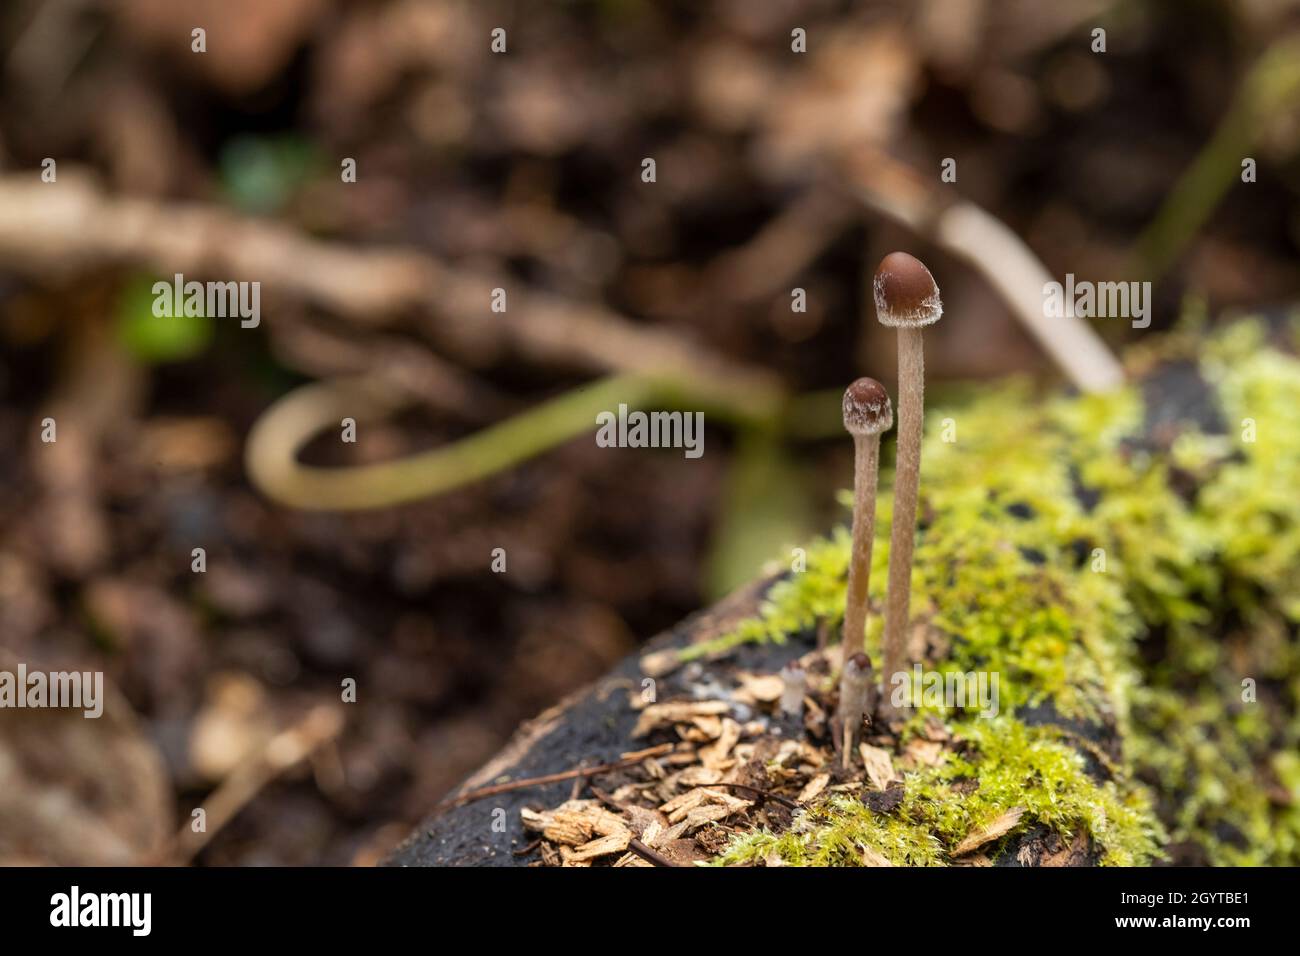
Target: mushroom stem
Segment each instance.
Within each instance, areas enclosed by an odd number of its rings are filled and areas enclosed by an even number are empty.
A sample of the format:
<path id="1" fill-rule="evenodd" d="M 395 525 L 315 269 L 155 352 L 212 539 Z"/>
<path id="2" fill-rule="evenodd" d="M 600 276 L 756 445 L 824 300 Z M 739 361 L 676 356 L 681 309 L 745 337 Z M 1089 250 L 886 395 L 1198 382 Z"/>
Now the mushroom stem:
<path id="1" fill-rule="evenodd" d="M 792 661 L 782 668 L 780 675 L 782 682 L 782 692 L 780 700 L 780 709 L 783 714 L 796 718 L 802 714 L 807 681 L 805 671 L 797 661 Z"/>
<path id="2" fill-rule="evenodd" d="M 839 714 L 841 719 L 843 739 L 842 754 L 842 767 L 847 768 L 851 765 L 854 742 L 867 708 L 867 699 L 872 680 L 870 659 L 863 653 L 856 653 L 849 659 L 843 670 Z"/>
<path id="3" fill-rule="evenodd" d="M 893 511 L 891 522 L 888 589 L 883 647 L 882 686 L 887 688 L 894 676 L 906 666 L 905 642 L 909 619 L 911 576 L 915 534 L 924 410 L 924 360 L 921 327 L 899 327 L 898 335 L 899 403 Z M 882 693 L 882 706 L 889 707 L 889 695 Z"/>
<path id="4" fill-rule="evenodd" d="M 868 615 L 868 596 L 875 526 L 876 495 L 878 480 L 880 434 L 855 435 L 855 470 L 851 552 L 843 633 L 843 662 L 845 666 L 851 657 L 864 649 L 866 620 Z"/>

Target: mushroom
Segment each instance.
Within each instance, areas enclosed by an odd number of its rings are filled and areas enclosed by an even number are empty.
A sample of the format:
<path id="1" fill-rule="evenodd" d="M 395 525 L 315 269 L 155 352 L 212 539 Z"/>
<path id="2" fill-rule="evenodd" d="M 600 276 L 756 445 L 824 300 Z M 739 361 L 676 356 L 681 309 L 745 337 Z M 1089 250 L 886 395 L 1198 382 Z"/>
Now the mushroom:
<path id="1" fill-rule="evenodd" d="M 801 716 L 803 709 L 803 702 L 806 691 L 807 675 L 798 660 L 792 660 L 781 669 L 782 691 L 780 699 L 780 710 L 783 714 L 794 717 Z"/>
<path id="2" fill-rule="evenodd" d="M 903 252 L 892 252 L 881 261 L 874 276 L 873 289 L 878 321 L 898 330 L 899 409 L 895 480 L 883 655 L 882 685 L 887 687 L 894 675 L 904 669 L 905 637 L 908 626 L 912 558 L 914 545 L 924 407 L 924 363 L 922 328 L 938 321 L 943 312 L 939 291 L 930 271 L 918 259 Z M 891 707 L 887 694 L 881 693 L 881 707 Z"/>
<path id="3" fill-rule="evenodd" d="M 851 656 L 844 667 L 841 682 L 839 714 L 843 730 L 842 765 L 845 769 L 850 766 L 857 732 L 867 711 L 867 700 L 872 681 L 872 669 L 870 660 L 865 653 L 859 652 Z"/>
<path id="4" fill-rule="evenodd" d="M 843 420 L 845 429 L 854 437 L 855 449 L 854 499 L 851 552 L 843 631 L 843 662 L 847 662 L 852 655 L 863 650 L 865 629 L 868 612 L 868 592 L 874 535 L 880 435 L 892 426 L 893 418 L 891 403 L 885 388 L 872 378 L 856 379 L 846 390 L 843 399 Z"/>

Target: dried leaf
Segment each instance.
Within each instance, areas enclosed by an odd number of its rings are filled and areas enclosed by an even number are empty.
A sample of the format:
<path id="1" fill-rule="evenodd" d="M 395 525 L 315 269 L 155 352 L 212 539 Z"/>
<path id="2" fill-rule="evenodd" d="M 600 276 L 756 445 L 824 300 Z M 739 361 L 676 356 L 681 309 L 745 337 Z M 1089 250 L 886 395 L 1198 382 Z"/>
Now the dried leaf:
<path id="1" fill-rule="evenodd" d="M 859 847 L 860 854 L 864 865 L 868 867 L 892 867 L 893 864 L 881 854 L 873 848 L 864 845 Z"/>
<path id="2" fill-rule="evenodd" d="M 826 788 L 831 778 L 830 773 L 823 773 L 816 776 L 802 789 L 797 798 L 797 802 L 803 804 L 810 801 L 822 793 Z"/>
<path id="3" fill-rule="evenodd" d="M 741 687 L 734 695 L 734 700 L 751 705 L 758 703 L 772 703 L 779 700 L 783 692 L 783 681 L 779 675 L 755 675 L 746 672 L 736 675 Z"/>
<path id="4" fill-rule="evenodd" d="M 891 755 L 885 750 L 862 742 L 858 747 L 869 780 L 874 789 L 885 790 L 891 781 L 899 778 L 893 767 Z"/>
<path id="5" fill-rule="evenodd" d="M 908 742 L 904 749 L 905 756 L 917 765 L 924 766 L 938 766 L 944 761 L 944 749 L 942 744 L 934 741 L 924 740 L 918 738 Z"/>
<path id="6" fill-rule="evenodd" d="M 640 666 L 643 673 L 652 678 L 663 677 L 677 669 L 681 664 L 680 652 L 676 649 L 666 649 L 651 652 L 643 656 L 640 661 Z"/>
<path id="7" fill-rule="evenodd" d="M 728 713 L 731 705 L 727 701 L 711 700 L 709 701 L 677 701 L 654 704 L 647 707 L 639 716 L 638 721 L 632 733 L 633 738 L 645 737 L 655 729 L 681 723 L 688 723 L 696 716 L 719 715 Z"/>
<path id="8" fill-rule="evenodd" d="M 704 766 L 710 769 L 717 769 L 721 768 L 729 756 L 733 747 L 739 742 L 741 734 L 740 724 L 729 718 L 723 720 L 720 734 L 715 743 L 700 750 L 700 759 Z"/>
<path id="9" fill-rule="evenodd" d="M 624 829 L 619 833 L 614 833 L 604 836 L 578 847 L 570 858 L 570 861 L 580 861 L 593 859 L 603 856 L 626 851 L 630 842 L 631 835 L 628 830 Z"/>
<path id="10" fill-rule="evenodd" d="M 964 838 L 952 851 L 952 856 L 959 856 L 972 851 L 1006 834 L 1017 825 L 1026 810 L 1022 807 L 1015 807 L 999 816 L 985 826 L 975 829 Z"/>

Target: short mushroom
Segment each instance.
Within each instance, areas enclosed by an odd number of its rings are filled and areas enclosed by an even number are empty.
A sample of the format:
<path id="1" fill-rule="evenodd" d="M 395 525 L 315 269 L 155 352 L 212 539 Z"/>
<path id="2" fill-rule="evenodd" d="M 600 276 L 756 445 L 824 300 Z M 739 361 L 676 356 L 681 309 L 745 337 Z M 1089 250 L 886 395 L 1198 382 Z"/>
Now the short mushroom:
<path id="1" fill-rule="evenodd" d="M 802 715 L 807 682 L 807 675 L 800 663 L 796 660 L 792 660 L 781 669 L 782 691 L 780 699 L 780 711 L 787 716 L 796 717 Z"/>
<path id="2" fill-rule="evenodd" d="M 915 532 L 924 408 L 924 361 L 922 328 L 938 321 L 943 311 L 938 288 L 929 270 L 917 258 L 899 251 L 885 256 L 874 275 L 873 289 L 878 321 L 898 331 L 899 402 L 897 448 L 882 674 L 883 686 L 887 687 L 895 674 L 905 668 L 905 639 L 909 621 L 911 572 Z M 889 707 L 888 694 L 881 693 L 881 707 Z"/>
<path id="3" fill-rule="evenodd" d="M 892 426 L 893 416 L 890 400 L 885 388 L 872 378 L 856 379 L 846 390 L 843 399 L 843 420 L 845 428 L 854 438 L 855 451 L 854 498 L 851 551 L 843 631 L 843 662 L 847 662 L 852 655 L 863 650 L 874 534 L 879 461 L 880 435 Z"/>
<path id="4" fill-rule="evenodd" d="M 865 653 L 859 652 L 851 656 L 844 667 L 841 681 L 839 713 L 842 726 L 842 766 L 847 769 L 851 764 L 855 741 L 867 709 L 868 697 L 872 682 L 872 669 L 870 660 Z"/>

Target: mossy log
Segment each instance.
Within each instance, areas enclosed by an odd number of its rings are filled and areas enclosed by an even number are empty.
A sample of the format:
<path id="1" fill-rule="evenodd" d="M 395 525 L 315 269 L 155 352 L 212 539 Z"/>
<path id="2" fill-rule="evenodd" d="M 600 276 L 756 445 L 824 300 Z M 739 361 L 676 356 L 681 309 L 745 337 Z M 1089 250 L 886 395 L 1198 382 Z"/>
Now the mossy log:
<path id="1" fill-rule="evenodd" d="M 882 746 L 899 754 L 902 789 L 893 794 L 860 779 L 826 791 L 791 815 L 771 813 L 720 828 L 694 857 L 724 864 L 1065 865 L 1176 863 L 1289 864 L 1300 862 L 1300 484 L 1300 320 L 1284 315 L 1236 322 L 1209 336 L 1189 326 L 1129 354 L 1127 364 L 1134 385 L 1111 395 L 1040 397 L 1023 384 L 1003 384 L 970 401 L 930 409 L 924 453 L 910 652 L 929 672 L 996 672 L 1002 679 L 1000 712 L 991 716 L 941 700 L 923 702 Z M 659 702 L 727 693 L 750 675 L 772 675 L 840 628 L 849 538 L 841 527 L 774 572 L 655 640 L 600 681 L 523 726 L 509 746 L 473 776 L 390 858 L 393 865 L 526 865 L 538 861 L 538 844 L 521 826 L 521 810 L 557 807 L 575 794 L 575 777 L 459 803 L 458 798 L 485 786 L 611 762 L 660 738 L 634 739 L 637 694 L 649 676 Z M 888 547 L 877 531 L 867 649 L 876 658 Z M 902 756 L 937 727 L 944 743 L 933 761 Z M 802 735 L 770 710 L 760 716 L 777 734 Z M 890 499 L 884 495 L 879 528 L 889 528 Z"/>

